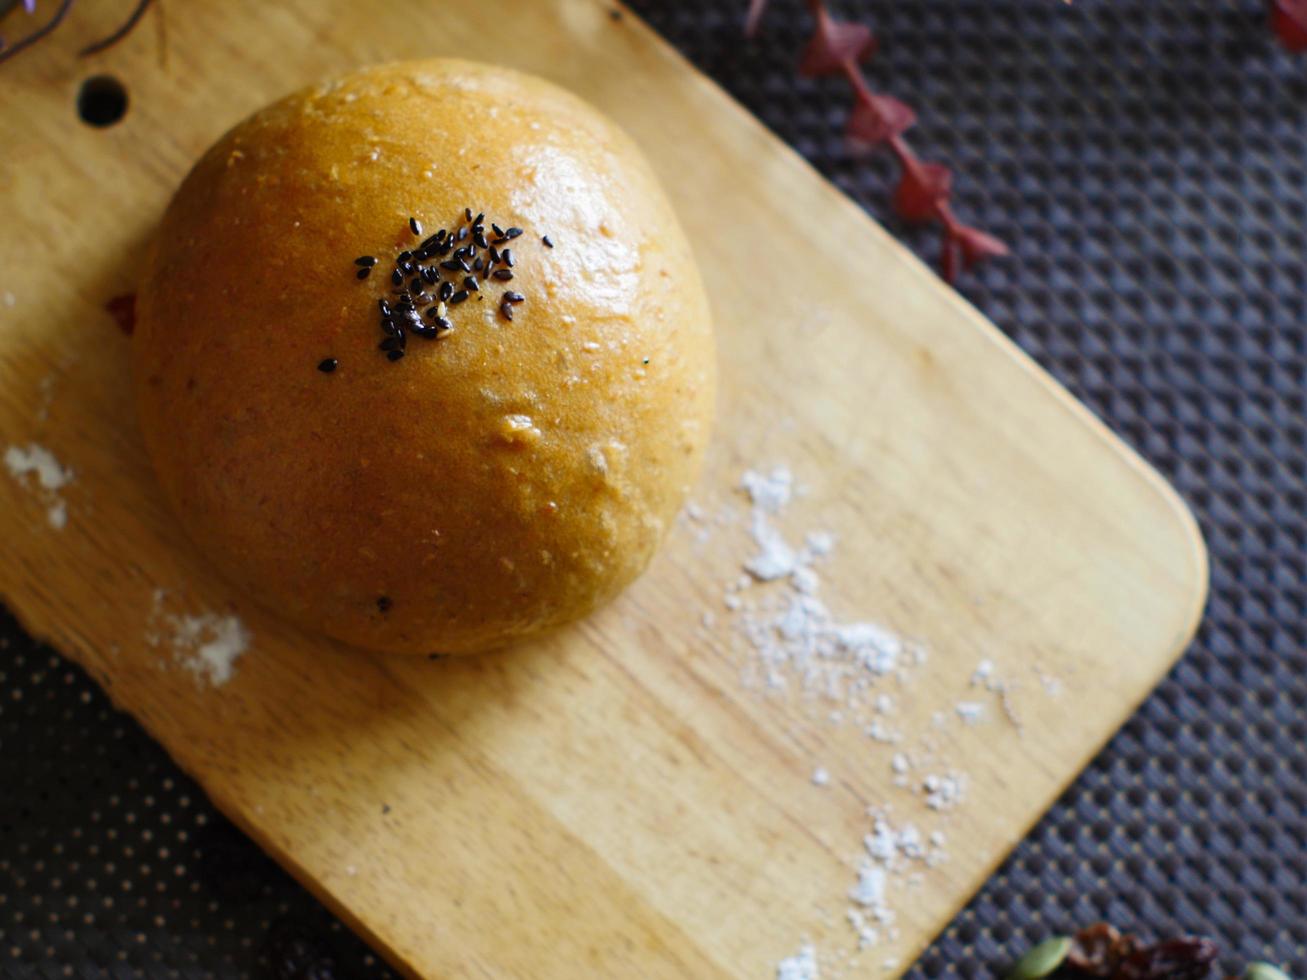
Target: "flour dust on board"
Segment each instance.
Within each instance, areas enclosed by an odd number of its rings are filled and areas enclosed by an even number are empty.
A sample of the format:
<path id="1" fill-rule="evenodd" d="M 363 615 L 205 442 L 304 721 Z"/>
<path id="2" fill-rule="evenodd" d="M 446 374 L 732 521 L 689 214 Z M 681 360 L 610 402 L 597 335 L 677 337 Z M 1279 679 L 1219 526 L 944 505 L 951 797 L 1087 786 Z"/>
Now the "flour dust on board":
<path id="1" fill-rule="evenodd" d="M 866 808 L 866 832 L 850 859 L 847 891 L 830 897 L 830 904 L 840 906 L 849 941 L 821 946 L 795 922 L 794 952 L 776 961 L 775 980 L 838 980 L 842 977 L 901 970 L 899 961 L 874 951 L 899 937 L 896 911 L 948 856 L 943 822 L 965 805 L 968 777 L 939 757 L 941 735 L 1004 719 L 1021 731 L 1011 696 L 1016 686 L 999 678 L 992 659 L 980 661 L 960 700 L 933 711 L 925 730 L 910 731 L 898 713 L 898 703 L 930 663 L 928 647 L 868 617 L 845 620 L 822 599 L 822 565 L 837 547 L 837 535 L 821 527 L 796 536 L 783 528 L 786 509 L 803 491 L 787 467 L 747 471 L 738 486 L 749 507 L 744 516 L 728 505 L 713 516 L 700 504 L 688 503 L 680 521 L 701 545 L 721 530 L 743 526 L 747 534 L 737 573 L 726 585 L 722 599 L 727 637 L 738 659 L 740 684 L 762 698 L 800 699 L 822 723 L 856 728 L 868 741 L 869 765 L 886 749 L 889 781 L 897 796 Z M 822 790 L 838 783 L 840 774 L 826 760 L 814 759 L 807 781 Z M 718 611 L 707 608 L 699 614 L 702 630 L 717 636 Z M 1056 681 L 1041 674 L 1042 689 L 1051 695 L 1060 688 Z M 830 920 L 826 906 L 814 910 L 814 923 Z"/>

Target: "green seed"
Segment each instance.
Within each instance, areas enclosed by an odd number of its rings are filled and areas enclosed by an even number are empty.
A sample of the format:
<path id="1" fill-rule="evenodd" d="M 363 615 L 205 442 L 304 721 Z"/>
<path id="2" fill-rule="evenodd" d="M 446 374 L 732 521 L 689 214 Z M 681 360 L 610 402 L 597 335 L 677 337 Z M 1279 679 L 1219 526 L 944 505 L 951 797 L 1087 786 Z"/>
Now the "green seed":
<path id="1" fill-rule="evenodd" d="M 1072 939 L 1066 936 L 1057 936 L 1044 941 L 1027 951 L 1016 963 L 1007 976 L 1007 980 L 1039 980 L 1050 975 L 1062 965 L 1070 950 Z"/>
<path id="2" fill-rule="evenodd" d="M 1247 966 L 1243 975 L 1245 980 L 1290 980 L 1289 976 L 1281 970 L 1268 963 L 1254 961 Z"/>

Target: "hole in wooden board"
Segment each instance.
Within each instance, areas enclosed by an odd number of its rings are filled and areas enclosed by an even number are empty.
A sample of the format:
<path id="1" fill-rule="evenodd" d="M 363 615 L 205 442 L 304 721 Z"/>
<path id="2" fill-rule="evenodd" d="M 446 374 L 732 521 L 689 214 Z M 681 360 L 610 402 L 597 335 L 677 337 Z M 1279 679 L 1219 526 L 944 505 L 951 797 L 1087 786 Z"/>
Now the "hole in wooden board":
<path id="1" fill-rule="evenodd" d="M 110 126 L 122 119 L 128 108 L 128 92 L 119 80 L 109 75 L 98 75 L 86 79 L 80 87 L 77 98 L 77 106 L 78 114 L 82 121 L 97 128 L 102 128 Z"/>

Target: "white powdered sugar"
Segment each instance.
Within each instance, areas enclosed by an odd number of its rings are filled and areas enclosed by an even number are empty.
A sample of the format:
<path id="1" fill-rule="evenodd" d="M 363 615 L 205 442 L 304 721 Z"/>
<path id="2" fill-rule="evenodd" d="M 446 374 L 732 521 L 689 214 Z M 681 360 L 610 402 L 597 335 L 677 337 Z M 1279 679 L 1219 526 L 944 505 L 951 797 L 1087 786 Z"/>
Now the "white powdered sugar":
<path id="1" fill-rule="evenodd" d="M 820 976 L 815 947 L 810 943 L 804 943 L 798 953 L 781 961 L 777 966 L 776 975 L 776 980 L 820 980 Z"/>
<path id="2" fill-rule="evenodd" d="M 146 635 L 146 642 L 153 647 L 165 646 L 171 650 L 174 660 L 193 673 L 198 679 L 216 687 L 225 684 L 234 674 L 236 660 L 246 652 L 250 643 L 250 635 L 239 618 L 232 614 L 222 615 L 207 611 L 194 615 L 168 613 L 163 609 L 167 593 L 156 588 L 150 628 Z"/>
<path id="3" fill-rule="evenodd" d="M 30 477 L 35 477 L 35 487 L 47 509 L 47 521 L 52 528 L 61 529 L 67 524 L 67 506 L 60 491 L 72 481 L 74 473 L 61 464 L 51 451 L 33 442 L 25 447 L 10 445 L 4 455 L 4 462 L 12 478 L 21 483 L 31 485 Z"/>
<path id="4" fill-rule="evenodd" d="M 950 810 L 961 802 L 965 793 L 967 780 L 964 774 L 951 772 L 938 775 L 932 774 L 925 777 L 922 783 L 922 789 L 925 794 L 925 803 L 932 810 Z"/>
<path id="5" fill-rule="evenodd" d="M 955 706 L 955 710 L 960 719 L 969 725 L 973 725 L 977 723 L 983 718 L 985 711 L 984 705 L 978 702 L 970 701 L 960 701 Z"/>
<path id="6" fill-rule="evenodd" d="M 788 467 L 746 471 L 738 484 L 750 503 L 743 523 L 733 508 L 711 518 L 700 504 L 686 508 L 682 520 L 697 540 L 704 541 L 704 529 L 743 525 L 749 545 L 739 564 L 744 573 L 726 581 L 723 597 L 724 616 L 708 609 L 701 615 L 702 628 L 729 627 L 733 650 L 742 654 L 742 682 L 763 697 L 799 699 L 813 725 L 850 725 L 865 736 L 869 771 L 881 773 L 888 794 L 896 794 L 920 815 L 920 826 L 907 819 L 892 820 L 888 803 L 869 808 L 870 825 L 858 854 L 849 861 L 851 880 L 839 900 L 854 941 L 851 952 L 837 948 L 820 953 L 829 980 L 876 967 L 868 963 L 857 966 L 861 951 L 898 939 L 895 910 L 934 867 L 947 859 L 943 827 L 965 801 L 968 778 L 938 755 L 955 739 L 1001 711 L 1021 730 L 1010 699 L 1015 685 L 1000 678 L 994 660 L 980 659 L 959 697 L 925 705 L 909 689 L 929 659 L 929 650 L 870 617 L 843 618 L 824 601 L 821 571 L 837 546 L 836 536 L 823 529 L 795 535 L 784 526 L 785 509 L 804 494 Z M 777 963 L 776 980 L 811 980 L 818 977 L 818 948 L 806 938 L 798 952 Z M 807 776 L 813 786 L 828 787 L 832 780 L 828 768 L 815 764 Z M 827 929 L 836 924 L 825 907 L 814 909 L 816 923 Z M 1040 670 L 1039 679 L 1050 695 L 1061 686 Z M 894 969 L 898 960 L 886 957 L 877 964 L 884 970 Z"/>
<path id="7" fill-rule="evenodd" d="M 932 867 L 944 860 L 943 834 L 931 833 L 928 843 L 923 841 L 919 830 L 913 823 L 905 823 L 897 827 L 892 824 L 887 811 L 878 811 L 873 808 L 869 813 L 873 820 L 871 831 L 864 838 L 862 855 L 857 866 L 856 879 L 848 894 L 850 904 L 845 917 L 856 933 L 860 949 L 875 945 L 883 939 L 896 939 L 895 914 L 891 901 L 891 890 L 902 889 L 912 873 L 922 867 Z"/>
<path id="8" fill-rule="evenodd" d="M 820 578 L 814 565 L 832 551 L 836 543 L 829 531 L 808 532 L 801 547 L 793 546 L 773 520 L 793 497 L 793 479 L 789 470 L 779 466 L 768 474 L 746 471 L 740 483 L 752 503 L 748 529 L 757 551 L 742 564 L 748 575 L 730 586 L 723 600 L 728 610 L 739 613 L 735 624 L 756 656 L 751 666 L 756 676 L 750 679 L 772 689 L 784 689 L 795 681 L 807 694 L 850 703 L 860 702 L 878 680 L 905 664 L 905 644 L 896 634 L 876 623 L 867 621 L 841 622 L 820 598 Z"/>

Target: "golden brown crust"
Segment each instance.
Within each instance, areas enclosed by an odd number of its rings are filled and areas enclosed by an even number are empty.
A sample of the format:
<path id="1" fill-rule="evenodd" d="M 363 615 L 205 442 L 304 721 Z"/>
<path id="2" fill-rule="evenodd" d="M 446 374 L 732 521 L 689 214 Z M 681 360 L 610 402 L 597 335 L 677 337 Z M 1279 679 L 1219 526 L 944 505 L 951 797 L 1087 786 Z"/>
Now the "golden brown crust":
<path id="1" fill-rule="evenodd" d="M 203 551 L 251 594 L 304 625 L 361 646 L 394 652 L 473 652 L 574 619 L 613 596 L 644 569 L 684 497 L 706 444 L 715 385 L 709 313 L 692 255 L 655 180 L 628 138 L 582 101 L 538 79 L 483 65 L 435 60 L 374 67 L 297 94 L 266 108 L 223 137 L 194 167 L 166 212 L 140 286 L 135 351 L 139 409 L 146 441 L 166 495 Z M 496 312 L 503 283 L 452 310 L 455 331 L 438 341 L 410 340 L 406 358 L 391 364 L 379 351 L 377 299 L 389 293 L 388 267 L 360 283 L 350 262 L 359 254 L 375 254 L 382 264 L 417 241 L 404 226 L 416 214 L 430 232 L 453 221 L 467 205 L 503 226 L 520 226 L 512 288 L 526 295 L 511 324 Z M 340 362 L 331 375 L 315 369 L 328 356 Z"/>

